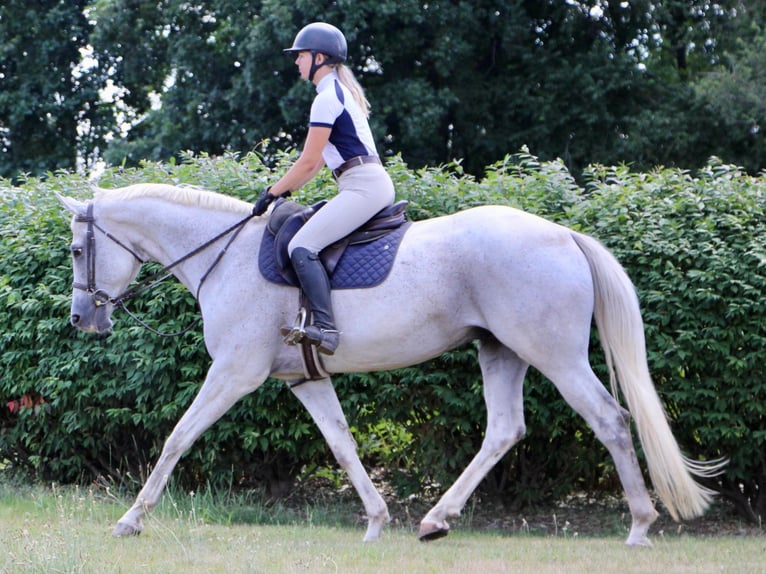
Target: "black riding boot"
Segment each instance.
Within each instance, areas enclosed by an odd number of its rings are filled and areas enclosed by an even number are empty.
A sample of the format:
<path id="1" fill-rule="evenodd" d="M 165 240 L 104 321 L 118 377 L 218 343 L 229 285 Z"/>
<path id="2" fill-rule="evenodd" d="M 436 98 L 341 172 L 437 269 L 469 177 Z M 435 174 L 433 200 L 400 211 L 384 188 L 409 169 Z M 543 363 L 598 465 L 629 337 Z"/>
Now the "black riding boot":
<path id="1" fill-rule="evenodd" d="M 309 303 L 313 318 L 312 325 L 305 328 L 305 337 L 312 345 L 316 345 L 319 352 L 329 355 L 334 354 L 339 342 L 339 333 L 335 325 L 331 300 L 331 289 L 326 270 L 319 256 L 302 247 L 298 247 L 291 253 L 291 263 Z"/>

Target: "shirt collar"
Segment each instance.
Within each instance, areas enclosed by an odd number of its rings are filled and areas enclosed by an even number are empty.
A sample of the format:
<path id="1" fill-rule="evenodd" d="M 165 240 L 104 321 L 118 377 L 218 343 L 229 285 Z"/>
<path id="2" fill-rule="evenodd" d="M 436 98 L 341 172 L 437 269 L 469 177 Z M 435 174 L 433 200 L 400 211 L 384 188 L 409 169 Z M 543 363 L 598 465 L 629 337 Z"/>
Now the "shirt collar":
<path id="1" fill-rule="evenodd" d="M 320 92 L 331 83 L 338 79 L 337 73 L 333 70 L 328 74 L 320 80 L 316 87 L 317 94 Z"/>

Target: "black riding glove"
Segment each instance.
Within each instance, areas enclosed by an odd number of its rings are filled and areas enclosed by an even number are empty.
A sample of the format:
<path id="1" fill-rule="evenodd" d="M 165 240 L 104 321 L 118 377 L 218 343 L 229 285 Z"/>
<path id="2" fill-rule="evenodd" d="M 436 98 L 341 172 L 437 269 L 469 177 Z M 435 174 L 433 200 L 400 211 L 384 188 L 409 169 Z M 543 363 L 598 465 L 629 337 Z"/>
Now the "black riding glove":
<path id="1" fill-rule="evenodd" d="M 277 199 L 275 195 L 269 194 L 270 186 L 262 191 L 259 197 L 255 203 L 252 212 L 254 216 L 259 216 L 266 212 L 270 204 Z"/>

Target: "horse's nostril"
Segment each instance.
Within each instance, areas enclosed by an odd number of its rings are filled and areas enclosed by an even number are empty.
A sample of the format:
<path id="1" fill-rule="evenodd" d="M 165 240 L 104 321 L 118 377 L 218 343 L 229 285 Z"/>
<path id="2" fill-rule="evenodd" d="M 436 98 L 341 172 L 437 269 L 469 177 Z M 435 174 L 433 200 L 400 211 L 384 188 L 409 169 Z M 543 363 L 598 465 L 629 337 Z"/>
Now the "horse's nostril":
<path id="1" fill-rule="evenodd" d="M 76 326 L 80 321 L 80 316 L 77 314 L 72 314 L 70 320 L 71 324 L 74 326 Z"/>

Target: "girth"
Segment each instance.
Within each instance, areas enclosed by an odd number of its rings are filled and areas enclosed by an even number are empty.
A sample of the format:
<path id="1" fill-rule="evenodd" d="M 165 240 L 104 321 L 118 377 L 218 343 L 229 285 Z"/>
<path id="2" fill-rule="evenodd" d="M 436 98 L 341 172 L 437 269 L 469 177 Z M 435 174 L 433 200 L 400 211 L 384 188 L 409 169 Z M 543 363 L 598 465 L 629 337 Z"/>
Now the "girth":
<path id="1" fill-rule="evenodd" d="M 275 236 L 274 249 L 276 264 L 281 275 L 291 284 L 297 283 L 297 279 L 292 269 L 288 252 L 288 244 L 300 228 L 327 203 L 325 199 L 308 207 L 281 198 L 275 201 L 266 231 Z M 319 255 L 330 277 L 348 246 L 371 242 L 380 238 L 398 228 L 407 221 L 406 216 L 407 201 L 402 200 L 382 210 L 359 228 L 344 238 L 322 250 Z"/>

